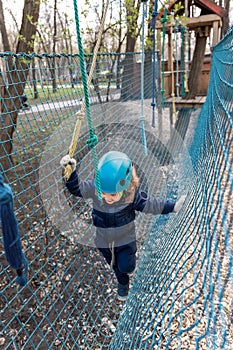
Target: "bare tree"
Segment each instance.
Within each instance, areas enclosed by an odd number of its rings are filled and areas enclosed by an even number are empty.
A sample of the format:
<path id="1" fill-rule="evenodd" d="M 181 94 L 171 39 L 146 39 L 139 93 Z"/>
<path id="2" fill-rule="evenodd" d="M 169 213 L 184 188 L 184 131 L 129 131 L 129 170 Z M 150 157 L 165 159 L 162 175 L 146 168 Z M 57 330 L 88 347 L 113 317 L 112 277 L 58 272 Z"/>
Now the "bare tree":
<path id="1" fill-rule="evenodd" d="M 18 38 L 18 34 L 20 30 L 20 27 L 15 15 L 14 14 L 11 8 L 9 8 L 8 11 L 12 20 L 14 30 L 12 30 L 8 31 L 8 36 L 11 47 L 14 48 L 16 47 Z"/>
<path id="2" fill-rule="evenodd" d="M 5 20 L 3 8 L 2 0 L 0 0 L 0 30 L 2 38 L 3 47 L 4 51 L 11 51 L 10 46 L 9 39 L 7 33 L 5 22 Z"/>
<path id="3" fill-rule="evenodd" d="M 69 18 L 67 13 L 62 13 L 58 11 L 58 15 L 59 23 L 61 30 L 62 39 L 63 39 L 59 48 L 59 52 L 73 53 L 72 36 L 72 34 L 70 28 L 70 23 Z"/>
<path id="4" fill-rule="evenodd" d="M 29 74 L 29 66 L 27 60 L 21 60 L 18 56 L 8 55 L 8 67 L 4 76 L 2 71 L 0 74 L 2 89 L 1 93 L 3 98 L 1 105 L 0 132 L 1 145 L 0 150 L 1 164 L 6 171 L 13 164 L 11 159 L 13 134 L 17 124 L 18 108 L 19 110 L 21 104 L 20 97 L 23 94 L 28 74 Z M 18 41 L 16 47 L 16 53 L 21 52 L 29 53 L 33 51 L 35 34 L 36 34 L 36 25 L 39 17 L 40 1 L 25 0 L 24 4 L 21 28 L 19 32 Z M 4 45 L 4 50 L 9 51 L 10 47 L 4 19 L 2 1 L 0 0 L 1 25 L 0 29 Z"/>
<path id="5" fill-rule="evenodd" d="M 73 54 L 72 40 L 72 36 L 71 32 L 69 28 L 68 17 L 69 16 L 65 13 L 62 14 L 58 12 L 58 16 L 64 41 L 64 48 L 60 51 L 66 51 L 64 52 Z M 73 67 L 71 63 L 70 57 L 69 56 L 67 57 L 68 63 L 68 70 L 69 74 L 68 75 L 70 79 L 72 88 L 74 88 L 73 70 Z M 64 23 L 63 20 L 63 16 L 64 18 Z"/>

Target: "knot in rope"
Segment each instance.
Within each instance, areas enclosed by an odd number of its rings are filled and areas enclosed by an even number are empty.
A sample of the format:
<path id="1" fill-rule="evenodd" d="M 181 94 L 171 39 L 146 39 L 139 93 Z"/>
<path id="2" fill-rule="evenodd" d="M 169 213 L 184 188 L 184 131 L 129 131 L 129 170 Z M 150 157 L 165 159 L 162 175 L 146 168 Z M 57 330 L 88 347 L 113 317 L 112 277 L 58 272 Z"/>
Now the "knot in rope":
<path id="1" fill-rule="evenodd" d="M 167 16 L 163 17 L 161 20 L 162 24 L 164 24 L 168 21 Z"/>
<path id="2" fill-rule="evenodd" d="M 156 24 L 156 18 L 158 14 L 158 13 L 157 9 L 152 12 L 152 13 L 151 28 L 155 28 Z"/>
<path id="3" fill-rule="evenodd" d="M 167 9 L 165 6 L 163 16 L 161 20 L 161 23 L 164 24 L 168 21 L 167 13 Z"/>
<path id="4" fill-rule="evenodd" d="M 82 121 L 83 120 L 85 115 L 84 111 L 81 110 L 77 112 L 76 113 L 75 115 L 77 116 L 78 120 Z"/>
<path id="5" fill-rule="evenodd" d="M 24 264 L 21 269 L 18 269 L 17 272 L 17 276 L 16 280 L 17 284 L 21 286 L 22 287 L 26 285 L 27 283 L 27 278 L 26 274 L 27 276 L 28 266 L 28 262 L 23 253 L 22 257 L 24 262 Z"/>
<path id="6" fill-rule="evenodd" d="M 90 148 L 94 148 L 97 143 L 98 143 L 98 139 L 97 135 L 94 134 L 88 138 L 86 142 L 87 144 Z"/>
<path id="7" fill-rule="evenodd" d="M 151 105 L 153 108 L 156 106 L 156 103 L 153 101 L 152 100 Z"/>

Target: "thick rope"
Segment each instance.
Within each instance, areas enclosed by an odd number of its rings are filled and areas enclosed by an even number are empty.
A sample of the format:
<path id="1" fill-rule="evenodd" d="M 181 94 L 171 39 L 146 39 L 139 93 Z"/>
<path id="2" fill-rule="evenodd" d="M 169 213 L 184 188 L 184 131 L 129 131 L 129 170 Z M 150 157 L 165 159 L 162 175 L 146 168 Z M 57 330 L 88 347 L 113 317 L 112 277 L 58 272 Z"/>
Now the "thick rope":
<path id="1" fill-rule="evenodd" d="M 179 76 L 179 66 L 178 49 L 178 38 L 179 28 L 179 24 L 177 19 L 176 17 L 175 27 L 174 25 L 175 41 L 176 58 L 176 97 L 177 95 L 179 101 L 180 97 L 179 88 L 180 87 Z"/>
<path id="2" fill-rule="evenodd" d="M 84 99 L 81 110 L 76 113 L 77 117 L 77 120 L 69 149 L 69 154 L 72 158 L 76 149 L 79 137 L 81 127 L 81 123 L 85 113 L 88 120 L 89 132 L 89 138 L 87 141 L 88 146 L 92 148 L 92 150 L 94 161 L 94 168 L 96 176 L 96 182 L 97 186 L 98 196 L 101 200 L 101 192 L 99 176 L 98 171 L 98 159 L 95 147 L 98 141 L 98 139 L 94 132 L 91 113 L 90 109 L 89 90 L 92 78 L 96 63 L 97 55 L 100 46 L 104 25 L 109 4 L 109 0 L 107 0 L 103 15 L 100 29 L 96 45 L 94 50 L 92 62 L 88 79 L 87 78 L 84 56 L 82 41 L 80 29 L 77 2 L 78 1 L 74 0 L 74 6 L 77 36 L 79 52 L 81 72 L 82 74 L 82 80 L 84 92 Z M 71 166 L 68 165 L 65 170 L 65 177 L 67 180 L 70 176 L 72 171 Z"/>
<path id="3" fill-rule="evenodd" d="M 144 105 L 144 75 L 145 55 L 145 46 L 144 42 L 145 32 L 145 19 L 147 16 L 147 2 L 144 0 L 142 3 L 142 53 L 141 72 L 141 119 L 140 117 L 141 126 L 142 142 L 143 146 L 144 154 L 147 155 L 147 142 L 146 138 L 144 122 L 145 122 Z"/>
<path id="4" fill-rule="evenodd" d="M 181 78 L 182 86 L 181 93 L 182 97 L 184 97 L 186 96 L 185 85 L 185 29 L 183 25 L 182 24 L 181 29 L 182 44 L 181 51 Z"/>
<path id="5" fill-rule="evenodd" d="M 185 88 L 185 92 L 187 93 L 189 92 L 188 81 L 189 62 L 188 56 L 188 52 L 187 47 L 188 49 L 189 34 L 188 29 L 185 25 L 184 38 L 185 38 L 184 43 L 185 60 L 185 74 L 184 78 Z"/>
<path id="6" fill-rule="evenodd" d="M 165 39 L 166 33 L 165 24 L 167 21 L 167 9 L 165 5 L 164 12 L 162 20 L 162 80 L 162 87 L 161 91 L 162 97 L 162 107 L 164 110 L 165 104 L 165 68 Z"/>
<path id="7" fill-rule="evenodd" d="M 152 108 L 152 127 L 155 127 L 155 105 L 156 107 L 155 98 L 155 83 L 156 73 L 155 75 L 156 69 L 156 65 L 158 64 L 157 60 L 156 49 L 156 18 L 158 14 L 158 1 L 156 0 L 154 4 L 154 10 L 152 14 L 152 20 L 153 38 L 153 57 L 152 76 L 152 100 L 151 104 Z"/>
<path id="8" fill-rule="evenodd" d="M 175 96 L 174 85 L 175 82 L 174 77 L 174 71 L 173 62 L 174 64 L 173 57 L 173 37 L 172 39 L 173 31 L 174 19 L 172 16 L 171 21 L 170 31 L 171 49 L 170 59 L 171 61 L 171 68 L 172 86 L 171 96 L 172 100 L 172 112 L 175 117 L 176 121 L 178 117 L 177 116 L 175 100 Z"/>

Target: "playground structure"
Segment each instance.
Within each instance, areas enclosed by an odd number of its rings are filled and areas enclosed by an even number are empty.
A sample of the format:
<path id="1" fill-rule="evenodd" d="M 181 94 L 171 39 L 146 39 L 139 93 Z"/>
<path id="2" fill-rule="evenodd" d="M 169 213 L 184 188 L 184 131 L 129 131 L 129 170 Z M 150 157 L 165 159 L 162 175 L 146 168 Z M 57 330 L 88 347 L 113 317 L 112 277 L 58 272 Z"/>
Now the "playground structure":
<path id="1" fill-rule="evenodd" d="M 158 129 L 158 111 L 156 111 L 155 128 L 151 124 L 151 100 L 147 98 L 142 101 L 131 94 L 131 85 L 140 85 L 139 76 L 118 76 L 117 62 L 122 66 L 127 63 L 126 57 L 130 54 L 134 58 L 141 53 L 98 55 L 94 73 L 95 79 L 89 87 L 88 95 L 93 125 L 93 130 L 86 118 L 82 119 L 78 143 L 74 151 L 80 175 L 85 179 L 93 176 L 94 166 L 93 152 L 86 140 L 90 138 L 90 129 L 99 137 L 95 146 L 96 153 L 99 157 L 108 150 L 116 148 L 127 153 L 138 167 L 142 185 L 149 193 L 176 199 L 182 194 L 186 195 L 185 206 L 179 214 L 166 218 L 137 216 L 138 262 L 127 301 L 124 305 L 116 299 L 116 282 L 92 243 L 94 233 L 90 216 L 90 203 L 74 199 L 66 193 L 59 163 L 60 158 L 69 151 L 73 132 L 82 109 L 85 92 L 80 80 L 72 87 L 73 72 L 82 70 L 79 55 L 0 54 L 2 73 L 1 88 L 8 93 L 1 101 L 1 173 L 13 190 L 15 212 L 18 220 L 23 250 L 28 261 L 27 285 L 20 287 L 16 284 L 15 274 L 6 261 L 3 246 L 0 258 L 1 263 L 0 320 L 0 345 L 5 349 L 186 349 L 229 349 L 233 339 L 230 304 L 232 299 L 232 186 L 232 91 L 233 87 L 232 74 L 233 28 L 213 49 L 212 66 L 208 95 L 201 111 L 191 109 L 191 116 L 179 123 L 179 128 L 174 129 L 169 120 L 169 112 L 164 107 L 162 136 Z M 15 85 L 24 89 L 31 102 L 36 90 L 39 96 L 37 103 L 31 105 L 31 110 L 21 111 L 20 106 L 20 97 L 16 92 Z M 55 93 L 51 81 L 44 83 L 41 76 L 50 76 L 51 65 L 58 85 Z M 17 85 L 7 78 L 14 72 L 8 69 L 10 61 L 17 68 L 18 76 Z M 101 72 L 107 68 L 113 74 L 106 79 L 98 79 Z M 85 59 L 88 75 L 94 55 L 88 55 Z M 153 82 L 149 79 L 145 80 L 144 92 L 148 94 Z M 23 80 L 26 71 L 31 71 L 35 72 Z M 143 121 L 140 109 L 143 101 L 144 111 Z M 146 139 L 146 145 L 143 141 L 142 130 Z M 13 126 L 15 133 L 9 134 Z M 148 154 L 143 153 L 146 146 Z"/>
<path id="2" fill-rule="evenodd" d="M 176 105 L 177 109 L 188 108 L 198 108 L 204 103 L 209 83 L 210 68 L 211 64 L 210 55 L 205 58 L 206 44 L 206 38 L 209 38 L 211 47 L 215 46 L 219 42 L 220 38 L 223 17 L 225 13 L 224 9 L 211 1 L 196 0 L 193 3 L 189 1 L 174 1 L 164 10 L 157 16 L 157 35 L 158 51 L 161 56 L 161 76 L 163 93 L 167 104 L 171 110 L 171 118 Z M 192 53 L 191 41 L 192 33 L 195 33 L 195 49 Z M 196 72 L 192 75 L 199 77 L 194 79 L 194 83 L 189 77 L 190 72 L 194 67 Z M 195 17 L 193 14 L 193 7 L 198 7 L 200 10 L 200 15 Z M 167 41 L 167 59 L 165 63 L 164 48 L 164 41 Z M 175 11 L 175 4 L 180 3 L 183 7 Z M 195 88 L 195 93 L 189 94 L 190 88 L 192 92 Z"/>

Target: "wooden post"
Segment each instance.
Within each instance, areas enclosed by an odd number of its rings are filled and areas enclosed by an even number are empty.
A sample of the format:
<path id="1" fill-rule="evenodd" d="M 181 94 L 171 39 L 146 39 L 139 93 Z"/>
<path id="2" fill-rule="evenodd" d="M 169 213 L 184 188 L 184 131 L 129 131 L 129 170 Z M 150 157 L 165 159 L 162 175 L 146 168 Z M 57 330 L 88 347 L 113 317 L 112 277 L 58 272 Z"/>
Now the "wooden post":
<path id="1" fill-rule="evenodd" d="M 172 61 L 171 63 L 172 47 L 172 36 L 170 31 L 168 34 L 168 61 L 167 68 L 168 74 L 167 72 L 168 76 L 168 88 L 169 86 L 168 93 L 170 97 L 171 91 L 171 67 Z"/>
<path id="2" fill-rule="evenodd" d="M 213 24 L 213 35 L 212 46 L 214 46 L 218 43 L 219 39 L 219 30 L 218 21 L 214 21 Z"/>
<path id="3" fill-rule="evenodd" d="M 161 36 L 161 27 L 157 28 L 157 41 L 156 43 L 158 52 L 159 68 L 159 76 L 160 76 L 159 80 L 158 89 L 161 90 L 162 72 L 162 61 L 161 59 L 162 55 Z M 158 104 L 158 135 L 160 140 L 162 140 L 163 133 L 162 118 L 162 113 L 161 98 L 161 94 L 160 97 L 160 104 Z M 160 95 L 160 92 L 159 93 Z M 157 100 L 158 102 L 158 99 Z"/>
<path id="4" fill-rule="evenodd" d="M 161 40 L 161 27 L 157 27 L 157 41 L 156 43 L 157 47 L 160 57 L 162 57 L 162 53 Z M 160 58 L 160 81 L 162 81 L 162 61 Z M 159 88 L 161 89 L 161 85 Z"/>
<path id="5" fill-rule="evenodd" d="M 177 116 L 175 102 L 175 86 L 174 75 L 174 71 L 173 48 L 173 28 L 174 20 L 172 17 L 172 20 L 170 28 L 170 57 L 171 65 L 170 63 L 171 69 L 171 89 L 172 107 L 172 118 L 171 122 L 173 125 L 173 115 L 175 116 L 175 120 L 177 120 Z"/>

